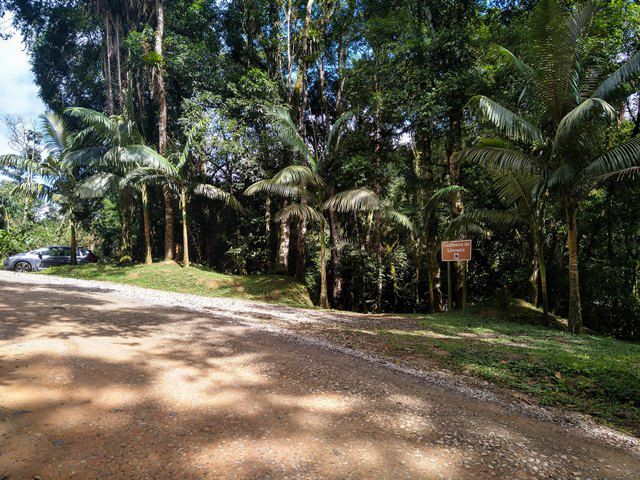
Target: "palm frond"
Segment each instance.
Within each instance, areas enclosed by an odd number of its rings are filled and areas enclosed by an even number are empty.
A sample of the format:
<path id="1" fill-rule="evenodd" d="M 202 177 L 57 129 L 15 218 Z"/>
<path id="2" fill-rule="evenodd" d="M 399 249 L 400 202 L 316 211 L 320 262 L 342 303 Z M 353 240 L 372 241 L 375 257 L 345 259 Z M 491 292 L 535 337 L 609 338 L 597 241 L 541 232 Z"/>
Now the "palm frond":
<path id="1" fill-rule="evenodd" d="M 46 113 L 41 115 L 41 127 L 45 134 L 44 137 L 44 144 L 45 148 L 55 155 L 61 157 L 63 153 L 68 147 L 68 134 L 66 125 L 64 119 L 55 113 L 51 112 Z"/>
<path id="2" fill-rule="evenodd" d="M 321 177 L 314 172 L 310 167 L 301 165 L 292 165 L 282 169 L 274 176 L 272 180 L 274 183 L 289 184 L 300 184 L 313 185 L 319 187 L 324 187 L 325 185 Z"/>
<path id="3" fill-rule="evenodd" d="M 376 194 L 370 190 L 365 188 L 355 188 L 337 193 L 331 197 L 323 204 L 322 209 L 335 211 L 341 213 L 359 211 L 370 211 L 380 209 L 380 200 Z"/>
<path id="4" fill-rule="evenodd" d="M 275 182 L 271 179 L 265 179 L 254 183 L 245 190 L 244 195 L 250 196 L 259 193 L 266 193 L 273 194 L 280 197 L 287 198 L 300 198 L 303 190 L 297 185 L 278 183 Z"/>
<path id="5" fill-rule="evenodd" d="M 415 230 L 415 226 L 408 216 L 397 210 L 389 207 L 384 207 L 381 211 L 381 217 L 386 221 L 404 229 L 411 232 Z"/>
<path id="6" fill-rule="evenodd" d="M 94 133 L 104 140 L 110 137 L 114 138 L 119 135 L 117 124 L 114 120 L 103 113 L 91 109 L 80 107 L 72 107 L 65 110 L 65 113 L 80 120 L 85 127 L 92 127 Z"/>
<path id="7" fill-rule="evenodd" d="M 204 127 L 204 121 L 200 121 L 193 126 L 190 130 L 188 134 L 182 151 L 178 157 L 178 161 L 176 167 L 179 172 L 183 168 L 187 161 L 191 148 L 196 136 L 201 132 Z"/>
<path id="8" fill-rule="evenodd" d="M 550 173 L 548 183 L 549 188 L 553 188 L 565 185 L 569 185 L 576 176 L 576 170 L 574 165 L 570 163 L 564 163 Z"/>
<path id="9" fill-rule="evenodd" d="M 434 192 L 429 199 L 425 207 L 426 210 L 432 210 L 439 203 L 444 200 L 449 200 L 453 195 L 457 193 L 466 191 L 463 187 L 456 185 L 451 185 L 442 188 Z"/>
<path id="10" fill-rule="evenodd" d="M 533 199 L 537 192 L 536 187 L 541 178 L 539 175 L 523 173 L 517 173 L 497 171 L 493 172 L 494 188 L 498 196 L 507 207 L 516 204 L 522 204 L 530 213 L 533 209 Z"/>
<path id="11" fill-rule="evenodd" d="M 543 135 L 541 130 L 531 124 L 513 112 L 485 96 L 480 95 L 472 98 L 469 103 L 471 107 L 477 109 L 485 118 L 491 122 L 498 131 L 507 137 L 515 141 L 520 141 L 528 143 L 539 142 L 543 142 Z"/>
<path id="12" fill-rule="evenodd" d="M 91 176 L 78 185 L 77 189 L 77 193 L 80 198 L 87 199 L 91 199 L 103 196 L 108 192 L 117 190 L 122 179 L 122 178 L 110 173 L 102 172 Z"/>
<path id="13" fill-rule="evenodd" d="M 590 177 L 596 177 L 605 175 L 609 176 L 622 173 L 626 170 L 633 169 L 640 166 L 640 136 L 622 144 L 608 151 L 593 161 L 585 170 L 585 174 Z"/>
<path id="14" fill-rule="evenodd" d="M 509 63 L 515 67 L 518 71 L 525 82 L 529 83 L 535 79 L 536 74 L 535 70 L 528 65 L 520 59 L 514 54 L 506 48 L 499 46 L 494 47 L 495 51 Z"/>
<path id="15" fill-rule="evenodd" d="M 239 212 L 244 212 L 244 208 L 241 204 L 232 194 L 210 184 L 196 184 L 193 189 L 194 194 L 202 196 L 212 200 L 220 200 L 227 206 Z"/>
<path id="16" fill-rule="evenodd" d="M 462 153 L 464 159 L 473 163 L 478 163 L 496 168 L 501 170 L 514 172 L 535 173 L 539 172 L 543 166 L 540 158 L 531 156 L 517 150 L 491 147 L 473 147 L 464 150 Z"/>
<path id="17" fill-rule="evenodd" d="M 443 239 L 454 239 L 473 234 L 480 236 L 484 236 L 488 237 L 490 234 L 489 230 L 483 227 L 478 220 L 472 218 L 467 214 L 463 214 L 451 220 L 447 226 L 443 235 Z"/>
<path id="18" fill-rule="evenodd" d="M 531 38 L 531 45 L 530 49 L 534 58 L 533 64 L 537 72 L 538 94 L 544 105 L 548 117 L 553 118 L 557 123 L 561 120 L 569 105 L 575 105 L 579 94 L 579 89 L 577 85 L 576 65 L 577 45 L 587 16 L 582 14 L 573 15 L 557 0 L 541 0 L 538 4 L 533 15 L 529 34 Z"/>
<path id="19" fill-rule="evenodd" d="M 556 145 L 561 145 L 566 142 L 577 143 L 574 138 L 578 137 L 583 143 L 591 143 L 599 141 L 599 138 L 592 138 L 593 122 L 611 122 L 615 120 L 617 114 L 614 108 L 610 104 L 603 100 L 598 98 L 589 98 L 580 104 L 563 117 L 558 126 L 554 143 Z"/>
<path id="20" fill-rule="evenodd" d="M 331 128 L 327 140 L 327 154 L 331 152 L 333 141 L 334 136 L 339 135 L 340 129 L 343 123 L 350 119 L 354 115 L 354 111 L 347 111 L 340 116 L 334 123 Z"/>
<path id="21" fill-rule="evenodd" d="M 138 185 L 142 183 L 150 184 L 161 183 L 165 183 L 172 180 L 172 177 L 163 172 L 153 168 L 145 167 L 138 167 L 127 172 L 123 179 L 124 183 L 131 185 Z"/>
<path id="22" fill-rule="evenodd" d="M 128 164 L 146 167 L 156 169 L 171 175 L 175 174 L 175 168 L 168 160 L 153 149 L 144 145 L 128 145 L 130 146 L 120 147 L 116 150 L 118 161 Z"/>
<path id="23" fill-rule="evenodd" d="M 608 77 L 597 87 L 592 96 L 594 98 L 598 98 L 607 99 L 622 85 L 637 76 L 640 71 L 640 52 L 638 52 L 633 55 L 614 72 Z"/>
<path id="24" fill-rule="evenodd" d="M 596 10 L 596 3 L 592 0 L 588 0 L 581 5 L 577 10 L 571 13 L 568 20 L 569 25 L 574 41 L 577 42 L 591 23 Z"/>
<path id="25" fill-rule="evenodd" d="M 315 209 L 306 204 L 293 204 L 284 207 L 275 214 L 274 220 L 279 223 L 288 221 L 292 218 L 307 222 L 313 221 L 322 222 L 323 218 L 322 214 Z"/>
<path id="26" fill-rule="evenodd" d="M 13 195 L 33 198 L 45 201 L 53 199 L 54 189 L 48 185 L 35 181 L 30 182 L 23 182 L 16 185 L 12 190 Z"/>
<path id="27" fill-rule="evenodd" d="M 66 160 L 72 164 L 78 166 L 85 166 L 89 165 L 104 166 L 104 162 L 101 161 L 109 149 L 105 146 L 93 146 L 91 147 L 87 147 L 71 151 L 66 156 Z"/>
<path id="28" fill-rule="evenodd" d="M 13 168 L 19 170 L 31 171 L 35 173 L 41 173 L 42 167 L 41 162 L 36 161 L 18 155 L 12 154 L 8 154 L 4 155 L 0 155 L 0 166 L 9 168 Z"/>
<path id="29" fill-rule="evenodd" d="M 296 152 L 301 154 L 314 170 L 317 166 L 315 158 L 308 146 L 302 137 L 298 134 L 297 129 L 291 118 L 287 109 L 283 107 L 274 107 L 266 113 L 275 123 L 282 141 L 289 146 Z"/>

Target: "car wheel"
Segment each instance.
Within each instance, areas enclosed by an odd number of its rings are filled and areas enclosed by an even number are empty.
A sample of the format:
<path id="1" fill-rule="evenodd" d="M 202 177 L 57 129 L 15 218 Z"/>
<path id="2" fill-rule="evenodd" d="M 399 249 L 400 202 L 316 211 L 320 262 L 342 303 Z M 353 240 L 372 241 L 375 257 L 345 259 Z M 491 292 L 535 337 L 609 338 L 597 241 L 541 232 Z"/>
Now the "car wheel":
<path id="1" fill-rule="evenodd" d="M 32 267 L 30 263 L 22 261 L 21 262 L 17 262 L 14 268 L 15 272 L 28 272 L 32 271 Z"/>

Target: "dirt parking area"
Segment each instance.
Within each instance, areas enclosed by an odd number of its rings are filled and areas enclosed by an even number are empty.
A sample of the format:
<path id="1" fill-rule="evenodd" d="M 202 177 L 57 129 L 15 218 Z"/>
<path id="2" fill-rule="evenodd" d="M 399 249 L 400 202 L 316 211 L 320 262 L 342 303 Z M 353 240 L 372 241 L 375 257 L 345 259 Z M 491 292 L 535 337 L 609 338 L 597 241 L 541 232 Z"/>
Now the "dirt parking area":
<path id="1" fill-rule="evenodd" d="M 0 276 L 0 479 L 10 479 L 279 479 L 362 478 L 414 479 L 639 479 L 640 461 L 637 448 L 583 435 L 579 431 L 519 414 L 500 405 L 427 385 L 422 380 L 322 346 L 316 346 L 236 320 L 223 301 L 207 299 L 214 306 L 209 312 L 164 305 L 146 298 L 39 280 L 31 284 L 22 276 Z"/>

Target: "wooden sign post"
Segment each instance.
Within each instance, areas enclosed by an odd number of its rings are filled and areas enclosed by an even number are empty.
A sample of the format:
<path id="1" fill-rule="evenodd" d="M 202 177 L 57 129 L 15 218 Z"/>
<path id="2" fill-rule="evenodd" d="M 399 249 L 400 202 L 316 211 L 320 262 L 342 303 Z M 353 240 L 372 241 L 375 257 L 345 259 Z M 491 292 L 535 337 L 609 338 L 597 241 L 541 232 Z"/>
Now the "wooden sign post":
<path id="1" fill-rule="evenodd" d="M 467 299 L 466 284 L 467 262 L 471 260 L 472 248 L 472 240 L 457 240 L 455 241 L 443 241 L 441 244 L 441 253 L 442 261 L 447 263 L 448 302 L 447 309 L 449 311 L 451 310 L 453 302 L 451 268 L 451 262 L 464 262 L 463 275 L 463 290 L 462 308 L 466 308 Z"/>

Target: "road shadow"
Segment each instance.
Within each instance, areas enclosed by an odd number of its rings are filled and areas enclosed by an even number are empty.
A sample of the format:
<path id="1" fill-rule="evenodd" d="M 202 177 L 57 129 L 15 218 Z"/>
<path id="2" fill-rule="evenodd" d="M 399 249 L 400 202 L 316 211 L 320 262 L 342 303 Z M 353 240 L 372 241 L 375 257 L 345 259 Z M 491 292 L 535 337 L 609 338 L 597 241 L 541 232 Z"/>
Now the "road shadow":
<path id="1" fill-rule="evenodd" d="M 34 286 L 27 292 L 18 286 L 5 286 L 0 293 L 0 474 L 12 479 L 74 479 L 115 478 L 119 479 L 318 478 L 514 478 L 527 469 L 515 460 L 516 452 L 538 451 L 545 455 L 551 477 L 561 478 L 568 467 L 560 454 L 580 454 L 583 464 L 597 464 L 604 448 L 598 445 L 580 445 L 579 440 L 554 430 L 550 436 L 547 425 L 516 417 L 477 402 L 428 389 L 412 380 L 342 355 L 303 346 L 233 322 L 228 315 L 202 315 L 188 310 L 141 306 L 105 294 L 77 289 Z M 608 452 L 621 465 L 633 461 L 625 452 Z"/>

